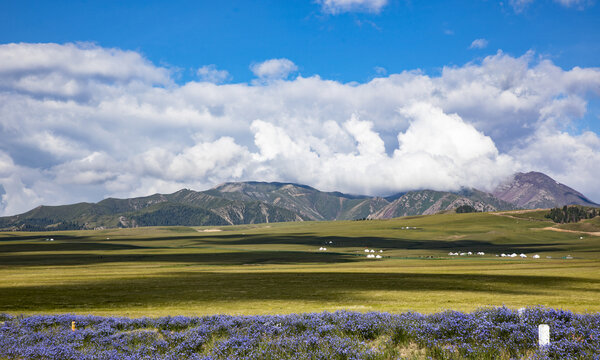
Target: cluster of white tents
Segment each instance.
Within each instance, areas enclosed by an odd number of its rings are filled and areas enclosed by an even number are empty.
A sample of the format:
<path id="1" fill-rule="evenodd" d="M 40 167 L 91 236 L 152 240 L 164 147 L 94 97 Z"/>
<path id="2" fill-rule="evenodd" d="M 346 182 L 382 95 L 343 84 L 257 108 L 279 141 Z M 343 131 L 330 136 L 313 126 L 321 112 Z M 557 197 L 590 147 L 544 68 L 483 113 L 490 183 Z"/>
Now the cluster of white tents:
<path id="1" fill-rule="evenodd" d="M 52 238 L 46 238 L 45 241 L 54 241 L 54 239 Z"/>
<path id="2" fill-rule="evenodd" d="M 451 256 L 469 256 L 473 255 L 473 252 L 469 251 L 467 252 L 449 252 L 448 255 Z M 475 254 L 481 256 L 485 255 L 485 253 L 480 251 Z"/>
<path id="3" fill-rule="evenodd" d="M 364 252 L 367 253 L 366 257 L 370 259 L 381 259 L 384 257 L 381 255 L 383 252 L 383 250 L 379 250 L 377 251 L 373 249 L 365 249 Z M 319 248 L 318 251 L 327 251 L 327 248 L 322 246 L 322 247 Z"/>
<path id="4" fill-rule="evenodd" d="M 536 259 L 540 259 L 541 257 L 537 254 L 533 255 L 529 255 L 521 253 L 522 254 L 512 253 L 503 253 L 501 254 L 496 254 L 496 258 L 497 257 L 516 258 L 519 257 L 522 259 L 529 259 L 527 258 Z M 479 253 L 474 254 L 470 251 L 466 252 L 449 252 L 448 255 L 451 256 L 459 256 L 480 255 L 484 255 L 486 254 L 482 251 L 478 252 Z M 574 258 L 570 255 L 566 256 L 562 258 L 569 260 Z M 546 256 L 546 259 L 552 259 L 552 256 Z"/>
<path id="5" fill-rule="evenodd" d="M 514 258 L 518 256 L 522 258 L 526 258 L 528 257 L 526 254 L 522 253 L 519 255 L 515 254 L 517 253 L 507 254 L 503 253 L 499 255 L 501 256 L 499 257 L 509 257 Z M 531 257 L 534 259 L 538 259 L 541 257 L 537 254 L 536 254 Z"/>
<path id="6" fill-rule="evenodd" d="M 381 259 L 382 257 L 383 250 L 368 249 L 364 249 L 367 258 L 372 259 Z M 472 255 L 483 256 L 486 254 L 481 251 L 474 253 L 471 251 L 466 252 L 449 252 L 448 255 L 451 256 L 470 256 Z M 523 253 L 518 255 L 514 253 L 509 254 L 503 253 L 499 255 L 497 253 L 495 257 L 505 257 L 514 258 L 519 257 L 524 259 L 529 257 Z M 536 254 L 530 257 L 536 259 L 540 259 L 540 255 Z M 327 251 L 327 247 L 321 247 L 317 250 L 322 251 Z M 570 255 L 564 258 L 567 259 L 573 259 Z M 54 241 L 54 239 L 46 239 L 46 241 Z M 548 256 L 546 257 L 550 259 L 552 257 Z M 330 244 L 333 242 L 329 242 Z"/>
<path id="7" fill-rule="evenodd" d="M 495 256 L 503 257 L 507 257 L 514 258 L 518 257 L 523 258 L 527 258 L 528 256 L 527 255 L 522 253 L 519 255 L 515 254 L 517 253 L 507 254 L 503 253 Z M 467 252 L 449 252 L 448 255 L 451 256 L 470 256 L 474 254 L 473 252 L 469 251 Z M 541 257 L 537 254 L 536 254 L 531 257 L 534 259 L 538 259 Z M 481 256 L 485 255 L 485 253 L 480 251 L 475 254 Z"/>
<path id="8" fill-rule="evenodd" d="M 382 257 L 381 253 L 383 253 L 383 250 L 379 250 L 378 253 L 380 254 L 375 254 L 376 252 L 376 250 L 372 249 L 365 249 L 364 252 L 367 253 L 366 257 L 368 258 L 381 259 Z"/>

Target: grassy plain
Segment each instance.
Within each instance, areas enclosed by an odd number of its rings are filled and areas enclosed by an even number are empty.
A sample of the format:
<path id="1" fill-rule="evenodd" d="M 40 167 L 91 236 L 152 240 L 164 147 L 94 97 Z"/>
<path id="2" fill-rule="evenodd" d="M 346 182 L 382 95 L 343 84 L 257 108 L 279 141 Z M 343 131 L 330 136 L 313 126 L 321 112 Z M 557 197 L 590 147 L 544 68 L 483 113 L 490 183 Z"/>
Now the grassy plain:
<path id="1" fill-rule="evenodd" d="M 506 305 L 513 308 L 540 305 L 582 312 L 600 312 L 600 237 L 587 234 L 543 230 L 553 224 L 535 216 L 511 216 L 485 213 L 408 217 L 389 220 L 287 223 L 203 228 L 179 227 L 33 233 L 0 233 L 0 314 L 69 313 L 128 316 L 203 315 L 210 314 L 265 314 L 331 311 L 340 310 L 400 312 L 410 310 L 428 313 L 448 309 L 468 311 L 484 306 Z M 449 251 L 484 251 L 486 256 L 448 256 Z M 366 259 L 364 248 L 383 250 L 381 260 Z M 495 257 L 495 253 L 527 253 L 527 259 Z M 537 253 L 542 257 L 536 261 L 530 257 Z M 317 251 L 322 245 L 328 251 Z"/>

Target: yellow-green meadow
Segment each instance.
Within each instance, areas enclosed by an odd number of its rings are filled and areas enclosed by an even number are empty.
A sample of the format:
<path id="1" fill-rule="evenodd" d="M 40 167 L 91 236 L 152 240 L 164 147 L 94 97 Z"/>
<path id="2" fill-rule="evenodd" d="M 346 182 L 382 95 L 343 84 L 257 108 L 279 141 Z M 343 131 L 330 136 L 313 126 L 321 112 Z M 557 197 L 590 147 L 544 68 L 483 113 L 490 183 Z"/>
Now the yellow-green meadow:
<path id="1" fill-rule="evenodd" d="M 447 309 L 470 311 L 480 307 L 505 305 L 512 308 L 541 305 L 581 312 L 600 312 L 600 237 L 586 233 L 562 232 L 545 229 L 555 224 L 543 220 L 539 213 L 511 214 L 476 213 L 472 214 L 443 214 L 386 220 L 278 223 L 236 226 L 194 228 L 190 227 L 147 228 L 37 233 L 16 232 L 0 234 L 0 314 L 69 313 L 128 316 L 204 315 L 209 314 L 273 314 L 345 310 L 394 312 L 413 311 L 431 313 Z M 499 256 L 503 254 L 525 254 L 528 258 Z M 382 258 L 366 258 L 372 254 Z"/>

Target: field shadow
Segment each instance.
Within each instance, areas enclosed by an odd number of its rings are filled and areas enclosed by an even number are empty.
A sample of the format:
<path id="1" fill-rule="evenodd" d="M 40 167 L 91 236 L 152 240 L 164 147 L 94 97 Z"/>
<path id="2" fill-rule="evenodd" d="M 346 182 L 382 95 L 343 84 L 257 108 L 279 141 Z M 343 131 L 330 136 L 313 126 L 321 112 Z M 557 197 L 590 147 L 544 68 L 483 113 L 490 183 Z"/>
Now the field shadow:
<path id="1" fill-rule="evenodd" d="M 199 239 L 203 244 L 216 245 L 282 245 L 286 244 L 305 245 L 317 247 L 327 245 L 334 251 L 336 247 L 365 247 L 392 250 L 417 250 L 466 251 L 505 252 L 509 250 L 519 252 L 566 251 L 565 244 L 561 243 L 542 244 L 536 243 L 502 244 L 481 240 L 421 240 L 385 237 L 353 237 L 331 236 L 317 236 L 310 234 L 276 235 L 262 235 L 237 236 L 233 235 Z"/>
<path id="2" fill-rule="evenodd" d="M 145 277 L 41 286 L 0 287 L 0 312 L 31 311 L 66 311 L 77 308 L 87 308 L 91 310 L 104 307 L 124 308 L 151 306 L 170 306 L 181 303 L 202 305 L 204 303 L 214 305 L 220 302 L 269 301 L 323 301 L 344 303 L 364 300 L 364 295 L 376 291 L 395 291 L 400 293 L 426 290 L 443 293 L 447 296 L 462 292 L 475 292 L 483 294 L 526 295 L 539 294 L 550 289 L 565 291 L 572 290 L 599 293 L 598 286 L 599 281 L 569 277 L 556 277 L 513 275 L 384 273 L 348 272 L 304 272 L 300 273 L 266 272 L 222 273 L 216 272 L 176 272 L 161 276 Z"/>
<path id="3" fill-rule="evenodd" d="M 72 235 L 52 234 L 45 233 L 33 234 L 29 233 L 25 235 L 24 234 L 4 233 L 0 233 L 0 243 L 6 241 L 19 241 L 38 240 L 42 240 L 52 238 L 55 240 L 83 240 L 87 238 L 87 237 L 76 236 Z"/>
<path id="4" fill-rule="evenodd" d="M 56 241 L 67 241 L 70 243 L 90 241 L 100 242 L 104 241 L 105 237 L 101 235 L 71 235 L 51 234 L 43 233 L 39 235 L 35 235 L 29 234 L 25 235 L 15 234 L 4 234 L 0 233 L 0 244 L 3 242 L 27 241 L 31 240 L 42 241 L 49 238 L 52 238 Z M 107 241 L 131 242 L 148 241 L 146 242 L 165 241 L 190 240 L 202 240 L 202 236 L 196 232 L 192 233 L 187 231 L 185 232 L 181 232 L 173 231 L 173 234 L 155 234 L 155 236 L 123 235 L 109 235 Z M 189 235 L 173 235 L 178 233 L 184 233 Z"/>
<path id="5" fill-rule="evenodd" d="M 152 263 L 162 262 L 171 263 L 182 263 L 216 265 L 272 264 L 309 263 L 335 263 L 355 261 L 363 258 L 347 254 L 292 251 L 225 251 L 223 252 L 201 253 L 147 253 L 141 252 L 129 254 L 88 254 L 84 253 L 70 254 L 54 254 L 50 255 L 40 254 L 16 254 L 0 256 L 0 266 L 59 266 L 88 265 L 102 263 L 121 263 L 125 262 Z"/>
<path id="6" fill-rule="evenodd" d="M 99 251 L 122 250 L 147 249 L 151 247 L 133 245 L 129 244 L 92 242 L 88 241 L 82 242 L 63 242 L 53 241 L 55 242 L 33 243 L 9 244 L 0 244 L 0 254 L 15 252 L 46 252 L 51 251 L 55 252 L 66 251 Z"/>

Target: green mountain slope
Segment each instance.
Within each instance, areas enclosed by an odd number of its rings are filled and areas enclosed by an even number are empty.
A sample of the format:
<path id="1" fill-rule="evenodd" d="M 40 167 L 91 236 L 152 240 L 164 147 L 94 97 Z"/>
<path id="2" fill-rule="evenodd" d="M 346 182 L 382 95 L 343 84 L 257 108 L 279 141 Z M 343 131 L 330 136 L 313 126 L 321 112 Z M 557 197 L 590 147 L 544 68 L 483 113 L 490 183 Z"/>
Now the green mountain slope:
<path id="1" fill-rule="evenodd" d="M 184 189 L 172 194 L 157 194 L 145 197 L 126 199 L 109 198 L 96 203 L 83 203 L 59 206 L 42 206 L 20 215 L 0 218 L 0 229 L 9 230 L 24 230 L 33 231 L 108 228 L 123 227 L 180 225 L 191 226 L 214 225 L 226 225 L 308 220 L 309 218 L 288 209 L 253 200 L 233 200 L 201 192 Z"/>
<path id="2" fill-rule="evenodd" d="M 177 225 L 184 226 L 217 225 L 228 225 L 227 221 L 211 211 L 195 206 L 167 202 L 163 202 L 151 206 L 139 211 L 120 216 L 120 225 L 124 227 L 147 226 L 173 226 Z"/>
<path id="3" fill-rule="evenodd" d="M 226 225 L 313 220 L 347 220 L 367 218 L 380 219 L 411 215 L 433 214 L 442 211 L 452 210 L 462 205 L 469 205 L 480 211 L 511 210 L 517 206 L 475 189 L 465 189 L 457 193 L 427 190 L 402 193 L 386 198 L 344 194 L 339 192 L 323 192 L 308 186 L 289 183 L 239 182 L 222 184 L 206 191 L 181 190 L 171 194 L 158 194 L 142 197 L 126 199 L 108 198 L 97 203 L 82 203 L 60 206 L 41 206 L 23 214 L 0 218 L 0 230 L 54 230 L 176 225 L 194 226 L 209 225 Z"/>

